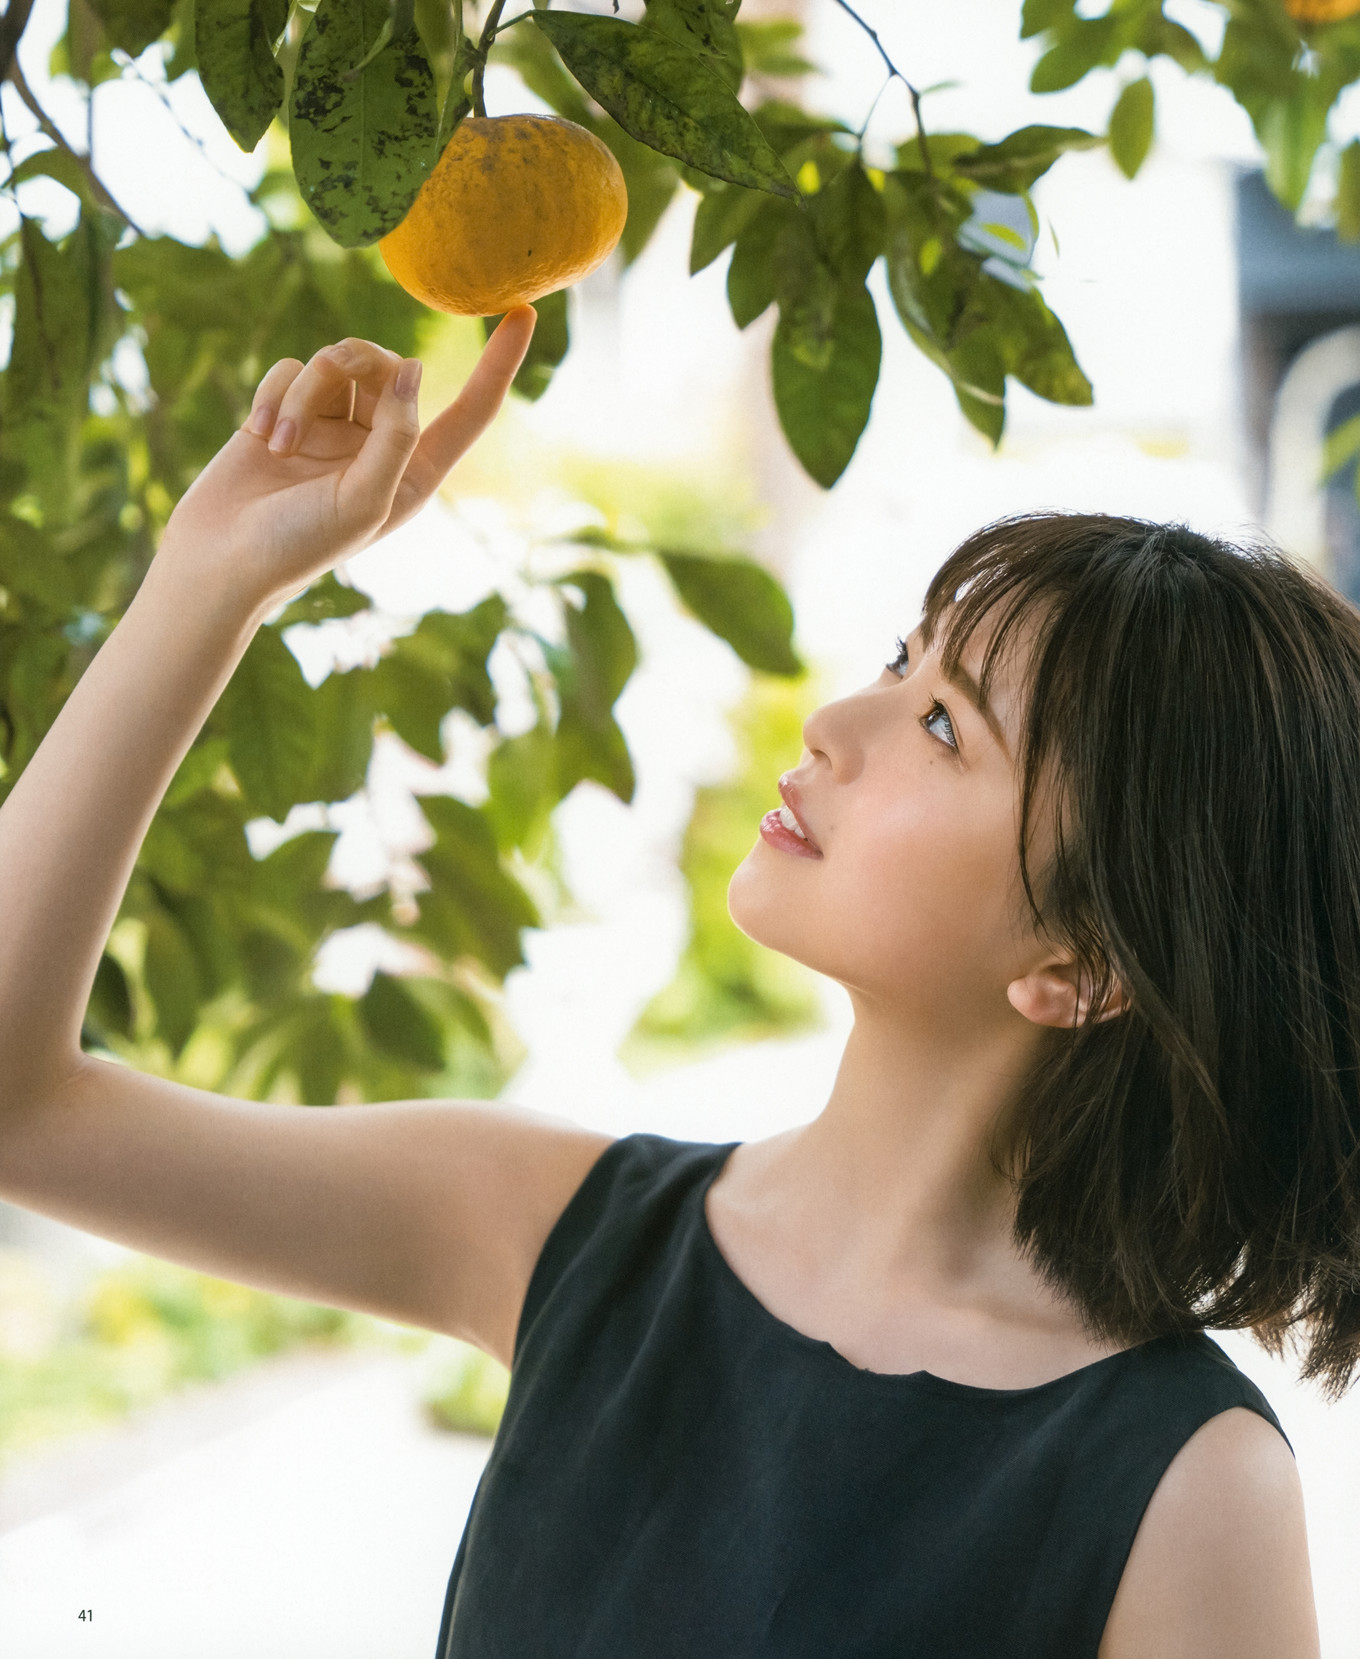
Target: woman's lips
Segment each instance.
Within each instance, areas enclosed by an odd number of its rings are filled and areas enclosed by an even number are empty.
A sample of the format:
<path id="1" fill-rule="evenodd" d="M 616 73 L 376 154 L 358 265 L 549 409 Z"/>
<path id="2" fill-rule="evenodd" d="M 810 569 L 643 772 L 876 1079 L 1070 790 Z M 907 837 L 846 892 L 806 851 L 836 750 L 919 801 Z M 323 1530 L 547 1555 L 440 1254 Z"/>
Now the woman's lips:
<path id="1" fill-rule="evenodd" d="M 786 807 L 769 811 L 760 821 L 760 836 L 766 843 L 782 851 L 806 858 L 818 859 L 822 856 L 806 839 L 786 826 L 781 817 L 789 811 Z"/>
<path id="2" fill-rule="evenodd" d="M 798 810 L 799 799 L 796 787 L 787 775 L 779 779 L 778 786 L 784 805 L 767 813 L 761 821 L 760 832 L 762 839 L 775 848 L 802 857 L 821 858 L 821 850 L 809 834 Z"/>

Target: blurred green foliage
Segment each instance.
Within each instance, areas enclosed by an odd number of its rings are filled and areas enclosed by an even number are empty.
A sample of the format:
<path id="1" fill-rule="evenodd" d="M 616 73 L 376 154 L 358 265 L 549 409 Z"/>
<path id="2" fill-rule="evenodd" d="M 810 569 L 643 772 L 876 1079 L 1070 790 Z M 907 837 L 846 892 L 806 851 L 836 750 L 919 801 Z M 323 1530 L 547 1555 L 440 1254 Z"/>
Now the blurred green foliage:
<path id="1" fill-rule="evenodd" d="M 97 1275 L 73 1305 L 65 1306 L 21 1252 L 0 1253 L 0 1468 L 15 1455 L 54 1438 L 119 1421 L 138 1409 L 194 1383 L 221 1380 L 262 1359 L 304 1347 L 334 1347 L 361 1343 L 394 1345 L 408 1340 L 372 1319 L 253 1290 L 144 1257 Z"/>
<path id="2" fill-rule="evenodd" d="M 752 847 L 760 818 L 777 803 L 773 780 L 797 760 L 802 748 L 802 725 L 815 703 L 813 685 L 757 676 L 730 718 L 737 757 L 732 774 L 725 782 L 699 789 L 679 860 L 690 892 L 690 937 L 672 981 L 647 1004 L 620 1052 L 624 1061 L 640 1071 L 711 1043 L 786 1035 L 815 1026 L 821 1018 L 815 976 L 793 961 L 755 944 L 738 930 L 728 914 L 726 892 L 733 871 Z"/>
<path id="3" fill-rule="evenodd" d="M 503 976 L 524 960 L 522 934 L 542 921 L 535 875 L 555 806 L 586 779 L 630 800 L 635 769 L 613 710 L 638 661 L 632 628 L 614 593 L 618 559 L 689 554 L 632 540 L 617 552 L 592 535 L 538 549 L 496 591 L 462 614 L 432 611 L 368 662 L 309 684 L 288 644 L 288 631 L 370 613 L 369 596 L 331 575 L 266 622 L 184 761 L 149 832 L 91 991 L 85 1044 L 206 1088 L 314 1104 L 439 1093 L 494 1095 L 517 1057 L 496 998 Z M 0 303 L 12 307 L 13 341 L 0 389 L 0 800 L 13 785 L 73 686 L 134 595 L 176 500 L 246 416 L 258 377 L 279 357 L 308 358 L 324 344 L 354 333 L 405 355 L 437 356 L 459 324 L 426 311 L 393 284 L 372 248 L 341 248 L 308 219 L 289 171 L 270 169 L 253 195 L 272 227 L 242 256 L 136 233 L 81 156 L 26 138 L 23 157 L 7 143 L 13 228 L 0 242 Z M 350 799 L 365 788 L 376 735 L 388 732 L 434 763 L 445 759 L 446 719 L 456 710 L 481 728 L 489 754 L 487 800 L 420 797 L 430 845 L 417 856 L 423 890 L 346 891 L 329 876 L 335 829 L 310 827 L 255 858 L 245 835 L 251 823 Z M 675 590 L 741 656 L 788 674 L 801 669 L 791 647 L 792 614 L 777 582 L 739 556 L 709 547 L 700 587 L 681 569 Z M 339 930 L 372 923 L 424 953 L 420 974 L 379 974 L 359 998 L 319 990 L 311 978 L 318 949 Z M 135 20 L 114 7 L 74 10 L 56 62 L 88 84 L 120 71 L 111 55 Z M 529 687 L 536 717 L 530 730 L 503 731 L 490 661 L 498 651 Z M 61 233 L 25 205 L 37 180 L 56 180 L 71 196 L 75 225 Z M 179 9 L 167 22 L 172 74 L 192 64 Z"/>
<path id="4" fill-rule="evenodd" d="M 425 1417 L 434 1427 L 448 1431 L 493 1436 L 498 1428 L 509 1390 L 509 1372 L 495 1360 L 471 1346 L 449 1340 L 434 1346 L 434 1363 L 430 1365 L 421 1396 Z"/>

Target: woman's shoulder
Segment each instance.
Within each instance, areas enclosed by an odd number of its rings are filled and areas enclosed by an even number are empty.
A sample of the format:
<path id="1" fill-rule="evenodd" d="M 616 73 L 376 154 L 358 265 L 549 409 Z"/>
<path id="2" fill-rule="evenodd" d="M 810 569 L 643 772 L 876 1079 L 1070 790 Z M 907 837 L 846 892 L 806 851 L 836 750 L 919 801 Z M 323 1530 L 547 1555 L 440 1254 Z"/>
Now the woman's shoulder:
<path id="1" fill-rule="evenodd" d="M 526 1331 L 555 1292 L 570 1278 L 579 1295 L 603 1294 L 643 1243 L 674 1235 L 687 1201 L 697 1219 L 703 1192 L 735 1145 L 685 1141 L 651 1133 L 633 1133 L 610 1142 L 592 1164 L 545 1239 L 530 1281 L 521 1317 L 519 1347 Z"/>
<path id="2" fill-rule="evenodd" d="M 1128 1556 L 1102 1640 L 1099 1659 L 1133 1659 L 1154 1652 L 1167 1659 L 1315 1659 L 1318 1649 L 1300 1479 L 1290 1447 L 1272 1419 L 1245 1404 L 1218 1412 L 1200 1425 L 1174 1456 L 1150 1498 Z"/>

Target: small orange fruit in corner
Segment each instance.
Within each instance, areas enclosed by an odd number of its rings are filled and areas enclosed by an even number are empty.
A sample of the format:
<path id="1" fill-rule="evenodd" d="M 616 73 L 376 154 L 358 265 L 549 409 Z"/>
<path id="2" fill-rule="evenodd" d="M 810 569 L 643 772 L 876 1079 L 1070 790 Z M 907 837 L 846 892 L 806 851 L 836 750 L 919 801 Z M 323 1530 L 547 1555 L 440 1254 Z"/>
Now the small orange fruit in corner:
<path id="1" fill-rule="evenodd" d="M 618 243 L 627 214 L 627 194 L 621 169 L 608 147 L 580 125 L 555 116 L 516 114 L 462 120 L 402 222 L 378 243 L 382 257 L 397 284 L 429 307 L 456 315 L 494 316 L 569 285 L 600 265 Z"/>
<path id="2" fill-rule="evenodd" d="M 1295 22 L 1306 25 L 1324 24 L 1341 21 L 1360 13 L 1360 0 L 1284 0 L 1284 8 Z"/>

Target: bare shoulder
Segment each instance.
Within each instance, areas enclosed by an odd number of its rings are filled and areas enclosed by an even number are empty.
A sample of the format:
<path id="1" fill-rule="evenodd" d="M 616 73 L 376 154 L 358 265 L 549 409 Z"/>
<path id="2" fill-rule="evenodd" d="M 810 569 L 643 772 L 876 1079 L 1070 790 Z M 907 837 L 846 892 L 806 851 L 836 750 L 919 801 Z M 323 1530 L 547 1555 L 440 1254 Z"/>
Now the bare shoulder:
<path id="1" fill-rule="evenodd" d="M 1308 1556 L 1302 1492 L 1295 1461 L 1285 1440 L 1269 1423 L 1248 1408 L 1234 1408 L 1212 1418 L 1186 1443 L 1158 1484 L 1135 1538 L 1099 1650 L 1099 1659 L 1306 1659 L 1318 1659 L 1319 1643 Z"/>

